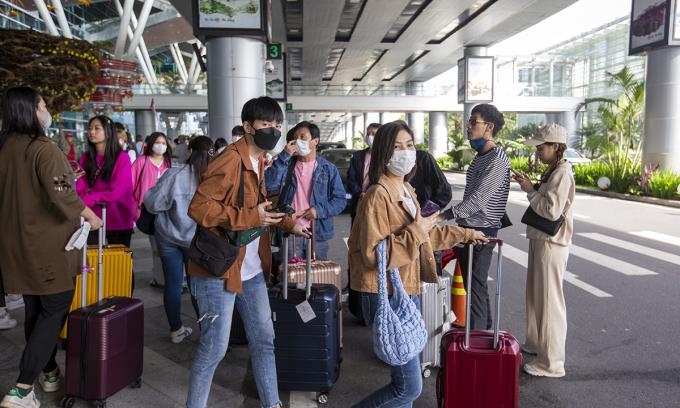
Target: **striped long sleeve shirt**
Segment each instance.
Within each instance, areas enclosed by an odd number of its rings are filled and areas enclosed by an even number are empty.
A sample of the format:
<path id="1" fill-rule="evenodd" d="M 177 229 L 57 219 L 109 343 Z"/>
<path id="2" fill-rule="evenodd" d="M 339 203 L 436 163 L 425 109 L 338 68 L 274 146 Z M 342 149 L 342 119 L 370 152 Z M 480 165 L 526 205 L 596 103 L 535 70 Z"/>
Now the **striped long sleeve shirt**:
<path id="1" fill-rule="evenodd" d="M 497 146 L 483 154 L 478 154 L 473 160 L 466 173 L 466 183 L 463 200 L 452 208 L 453 215 L 460 226 L 476 228 L 500 228 L 500 221 L 505 211 L 509 191 L 510 169 L 509 160 L 501 148 Z"/>

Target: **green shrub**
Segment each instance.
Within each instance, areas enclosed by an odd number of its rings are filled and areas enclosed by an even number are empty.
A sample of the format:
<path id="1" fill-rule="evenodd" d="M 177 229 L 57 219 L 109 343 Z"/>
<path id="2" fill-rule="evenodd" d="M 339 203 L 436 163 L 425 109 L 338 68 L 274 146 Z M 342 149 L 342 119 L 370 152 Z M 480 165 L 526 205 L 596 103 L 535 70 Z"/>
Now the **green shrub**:
<path id="1" fill-rule="evenodd" d="M 448 156 L 444 156 L 437 158 L 436 161 L 439 167 L 444 170 L 448 170 L 452 168 L 454 162 L 452 157 Z"/>
<path id="2" fill-rule="evenodd" d="M 594 163 L 575 166 L 573 168 L 574 177 L 577 185 L 591 186 L 596 187 L 598 179 L 603 176 L 609 177 L 611 180 L 611 171 L 608 165 L 602 162 L 594 162 Z"/>
<path id="3" fill-rule="evenodd" d="M 527 155 L 522 157 L 515 157 L 510 159 L 510 167 L 514 170 L 527 175 L 531 179 L 537 181 L 542 173 L 548 166 L 544 164 L 540 164 L 536 171 L 532 171 L 532 168 L 530 163 L 530 159 Z"/>
<path id="4" fill-rule="evenodd" d="M 667 199 L 677 197 L 678 187 L 680 184 L 680 175 L 670 170 L 664 170 L 662 171 L 657 171 L 652 174 L 649 181 L 649 188 L 652 195 L 656 197 Z"/>

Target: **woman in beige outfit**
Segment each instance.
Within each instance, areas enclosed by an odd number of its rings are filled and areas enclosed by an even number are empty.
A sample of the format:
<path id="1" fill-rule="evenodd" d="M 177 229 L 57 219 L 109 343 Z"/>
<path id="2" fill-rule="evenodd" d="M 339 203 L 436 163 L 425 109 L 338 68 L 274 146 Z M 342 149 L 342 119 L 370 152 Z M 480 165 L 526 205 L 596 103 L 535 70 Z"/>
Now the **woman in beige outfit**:
<path id="1" fill-rule="evenodd" d="M 529 248 L 526 287 L 526 303 L 527 325 L 526 339 L 522 349 L 525 353 L 537 355 L 534 359 L 522 367 L 524 371 L 533 376 L 564 377 L 565 347 L 567 328 L 566 308 L 563 290 L 563 280 L 566 269 L 573 230 L 573 223 L 571 209 L 575 194 L 575 184 L 571 166 L 563 157 L 566 147 L 566 131 L 564 127 L 553 123 L 542 127 L 534 138 L 526 141 L 527 146 L 536 146 L 537 155 L 541 161 L 549 166 L 542 175 L 539 183 L 534 185 L 526 176 L 515 174 L 515 178 L 526 193 L 531 207 L 538 215 L 551 220 L 557 220 L 561 215 L 565 215 L 565 221 L 553 237 L 527 224 L 527 237 L 530 241 Z"/>

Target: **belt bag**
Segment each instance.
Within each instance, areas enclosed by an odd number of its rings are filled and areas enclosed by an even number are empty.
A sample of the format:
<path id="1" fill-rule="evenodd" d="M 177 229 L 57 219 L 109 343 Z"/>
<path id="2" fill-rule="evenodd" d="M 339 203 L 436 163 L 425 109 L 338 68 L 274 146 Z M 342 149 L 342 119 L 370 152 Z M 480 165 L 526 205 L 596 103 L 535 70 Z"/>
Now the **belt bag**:
<path id="1" fill-rule="evenodd" d="M 563 224 L 565 220 L 564 214 L 561 214 L 557 220 L 551 220 L 546 218 L 539 215 L 529 206 L 522 217 L 521 222 L 525 224 L 535 228 L 553 237 L 559 230 Z"/>
<path id="2" fill-rule="evenodd" d="M 218 236 L 203 227 L 197 226 L 195 234 L 187 251 L 187 257 L 193 262 L 207 272 L 216 277 L 221 277 L 233 264 L 236 260 L 240 251 L 240 247 L 231 243 L 228 239 Z"/>

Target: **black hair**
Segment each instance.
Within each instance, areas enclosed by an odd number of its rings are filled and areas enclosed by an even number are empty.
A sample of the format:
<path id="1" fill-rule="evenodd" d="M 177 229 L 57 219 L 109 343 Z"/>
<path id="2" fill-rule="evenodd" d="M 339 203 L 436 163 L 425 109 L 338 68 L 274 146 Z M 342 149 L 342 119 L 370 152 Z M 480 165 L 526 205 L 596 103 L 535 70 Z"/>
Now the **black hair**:
<path id="1" fill-rule="evenodd" d="M 495 136 L 503 127 L 505 123 L 503 116 L 494 105 L 488 104 L 479 104 L 474 106 L 470 115 L 479 114 L 484 121 L 489 122 L 494 124 L 492 132 L 492 136 L 496 137 Z"/>
<path id="2" fill-rule="evenodd" d="M 170 145 L 170 141 L 164 133 L 160 132 L 153 132 L 145 139 L 145 145 L 143 154 L 150 157 L 153 153 L 152 149 L 155 142 L 159 137 L 163 137 L 165 139 L 167 148 L 165 153 L 163 154 L 165 163 L 169 167 L 171 167 L 172 153 L 172 149 Z"/>
<path id="3" fill-rule="evenodd" d="M 320 131 L 319 127 L 315 124 L 307 121 L 303 121 L 299 123 L 292 129 L 293 134 L 293 138 L 294 140 L 294 135 L 299 129 L 304 128 L 308 129 L 311 135 L 312 140 L 320 138 Z"/>
<path id="4" fill-rule="evenodd" d="M 122 151 L 118 141 L 118 136 L 113 121 L 107 116 L 103 115 L 99 115 L 91 118 L 88 122 L 88 130 L 92 123 L 96 120 L 101 123 L 105 133 L 105 145 L 104 160 L 102 169 L 100 170 L 101 174 L 97 175 L 98 169 L 96 158 L 96 149 L 95 144 L 88 140 L 87 156 L 85 160 L 84 167 L 89 187 L 93 187 L 99 177 L 108 182 L 110 179 L 118 156 Z"/>
<path id="5" fill-rule="evenodd" d="M 217 139 L 216 139 L 214 143 L 214 147 L 215 151 L 219 150 L 219 149 L 228 145 L 228 143 L 226 139 L 221 137 Z"/>
<path id="6" fill-rule="evenodd" d="M 380 123 L 370 123 L 367 127 L 367 131 L 370 128 L 379 129 L 381 125 Z"/>
<path id="7" fill-rule="evenodd" d="M 9 89 L 5 92 L 3 100 L 2 125 L 0 132 L 0 149 L 5 143 L 12 133 L 28 135 L 34 140 L 41 136 L 45 136 L 44 130 L 36 112 L 41 99 L 40 93 L 29 87 L 15 87 Z"/>
<path id="8" fill-rule="evenodd" d="M 294 136 L 295 130 L 295 126 L 287 131 L 286 137 L 286 141 L 287 143 L 295 139 L 295 134 Z"/>
<path id="9" fill-rule="evenodd" d="M 125 131 L 125 126 L 120 122 L 114 122 L 114 125 L 117 131 L 118 130 Z"/>
<path id="10" fill-rule="evenodd" d="M 191 151 L 191 153 L 186 163 L 192 167 L 197 177 L 199 181 L 202 174 L 203 174 L 209 163 L 214 153 L 214 145 L 211 138 L 204 136 L 198 136 L 191 139 L 188 146 Z"/>
<path id="11" fill-rule="evenodd" d="M 375 136 L 374 142 L 372 146 L 371 157 L 368 174 L 369 178 L 369 185 L 376 184 L 379 180 L 387 171 L 387 165 L 395 151 L 395 145 L 397 136 L 400 131 L 406 131 L 413 139 L 413 132 L 404 121 L 395 121 L 380 126 Z M 406 180 L 410 179 L 415 168 L 407 175 L 403 178 Z"/>
<path id="12" fill-rule="evenodd" d="M 244 136 L 245 135 L 245 131 L 244 127 L 240 125 L 237 125 L 233 127 L 231 132 L 233 136 L 234 135 Z"/>
<path id="13" fill-rule="evenodd" d="M 273 121 L 279 123 L 283 122 L 283 113 L 277 101 L 272 98 L 265 96 L 251 99 L 244 104 L 241 115 L 242 122 L 248 122 L 252 125 L 256 120 L 269 121 Z"/>

